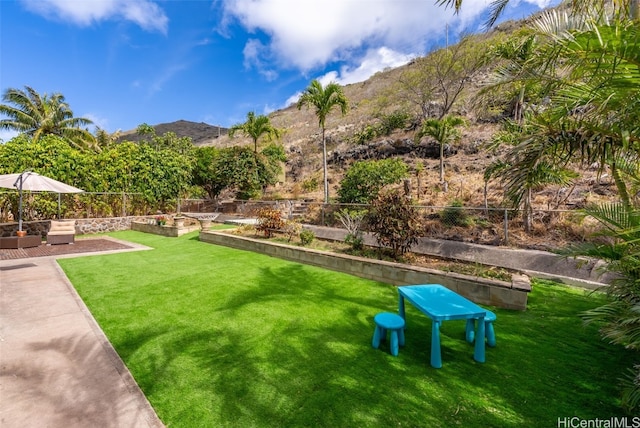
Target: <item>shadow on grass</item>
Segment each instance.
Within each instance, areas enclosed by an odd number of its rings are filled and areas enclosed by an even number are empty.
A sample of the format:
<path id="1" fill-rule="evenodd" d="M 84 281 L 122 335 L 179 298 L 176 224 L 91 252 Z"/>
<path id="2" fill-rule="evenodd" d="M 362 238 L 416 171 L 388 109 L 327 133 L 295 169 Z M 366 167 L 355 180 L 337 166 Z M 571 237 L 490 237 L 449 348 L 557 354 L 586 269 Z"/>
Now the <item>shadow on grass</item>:
<path id="1" fill-rule="evenodd" d="M 487 349 L 487 362 L 481 365 L 473 360 L 473 346 L 464 341 L 464 321 L 443 323 L 442 331 L 443 369 L 429 367 L 431 321 L 411 307 L 407 308 L 407 342 L 396 359 L 389 354 L 387 342 L 376 351 L 370 345 L 375 313 L 395 310 L 397 295 L 393 286 L 365 284 L 348 276 L 327 275 L 293 263 L 283 267 L 262 267 L 259 281 L 245 288 L 229 286 L 223 304 L 211 309 L 208 322 L 198 330 L 188 323 L 143 331 L 118 347 L 130 350 L 126 359 L 139 366 L 146 375 L 135 375 L 167 424 L 194 426 L 211 419 L 213 425 L 252 426 L 449 426 L 462 423 L 469 426 L 495 426 L 552 425 L 576 408 L 587 409 L 598 400 L 597 409 L 607 408 L 611 414 L 620 414 L 611 396 L 616 394 L 613 384 L 608 392 L 601 389 L 601 381 L 611 374 L 610 365 L 627 365 L 627 358 L 590 344 L 596 331 L 582 328 L 574 309 L 553 313 L 542 308 L 528 312 L 497 311 L 498 347 Z M 162 399 L 154 403 L 156 388 L 164 389 L 170 381 L 173 394 L 194 396 L 184 400 Z M 153 348 L 142 353 L 146 360 L 136 363 L 136 353 L 144 346 Z M 605 361 L 592 361 L 597 352 L 608 353 Z M 178 376 L 186 370 L 190 374 L 181 380 Z M 581 417 L 599 417 L 586 411 Z"/>

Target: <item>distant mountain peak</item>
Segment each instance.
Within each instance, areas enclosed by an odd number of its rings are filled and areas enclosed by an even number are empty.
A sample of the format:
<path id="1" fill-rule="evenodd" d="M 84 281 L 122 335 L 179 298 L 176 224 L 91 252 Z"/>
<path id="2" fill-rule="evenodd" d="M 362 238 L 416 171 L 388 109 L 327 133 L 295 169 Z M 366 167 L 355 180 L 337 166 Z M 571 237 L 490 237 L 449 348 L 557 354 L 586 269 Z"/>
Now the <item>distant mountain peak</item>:
<path id="1" fill-rule="evenodd" d="M 150 125 L 155 129 L 156 135 L 160 136 L 166 133 L 171 132 L 175 133 L 178 137 L 190 137 L 195 146 L 199 146 L 213 144 L 216 139 L 228 133 L 229 129 L 201 122 L 194 122 L 181 119 L 173 122 Z M 121 141 L 131 141 L 136 142 L 146 138 L 138 134 L 136 129 L 122 132 L 118 140 Z"/>

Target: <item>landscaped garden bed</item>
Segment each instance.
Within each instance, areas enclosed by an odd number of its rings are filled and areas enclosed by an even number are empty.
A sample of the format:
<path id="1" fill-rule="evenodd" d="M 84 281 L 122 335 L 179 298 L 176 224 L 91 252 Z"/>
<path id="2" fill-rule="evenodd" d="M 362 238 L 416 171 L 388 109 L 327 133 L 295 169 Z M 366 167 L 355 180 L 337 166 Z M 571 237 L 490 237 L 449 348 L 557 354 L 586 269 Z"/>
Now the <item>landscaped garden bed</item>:
<path id="1" fill-rule="evenodd" d="M 525 310 L 527 305 L 527 296 L 531 289 L 530 281 L 526 276 L 514 274 L 506 281 L 474 275 L 463 274 L 451 271 L 444 271 L 433 268 L 344 254 L 344 247 L 340 250 L 317 250 L 294 245 L 289 245 L 255 237 L 243 236 L 252 233 L 246 228 L 235 232 L 231 231 L 220 232 L 214 231 L 203 231 L 200 235 L 201 241 L 252 251 L 303 263 L 322 267 L 374 280 L 396 285 L 439 283 L 478 303 L 512 309 Z M 322 246 L 329 249 L 333 244 L 324 241 Z"/>

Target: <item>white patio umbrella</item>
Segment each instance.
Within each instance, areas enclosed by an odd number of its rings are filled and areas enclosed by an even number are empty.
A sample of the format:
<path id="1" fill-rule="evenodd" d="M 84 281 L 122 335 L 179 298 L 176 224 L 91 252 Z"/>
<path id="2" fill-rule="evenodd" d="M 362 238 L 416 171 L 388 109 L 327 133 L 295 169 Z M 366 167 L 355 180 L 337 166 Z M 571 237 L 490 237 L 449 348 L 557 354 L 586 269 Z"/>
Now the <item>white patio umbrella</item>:
<path id="1" fill-rule="evenodd" d="M 16 188 L 19 193 L 19 230 L 22 231 L 22 194 L 23 190 L 34 191 L 53 192 L 57 193 L 60 200 L 60 193 L 79 193 L 84 191 L 77 188 L 66 184 L 51 178 L 46 177 L 30 171 L 25 171 L 21 173 L 0 175 L 0 187 L 7 188 Z"/>

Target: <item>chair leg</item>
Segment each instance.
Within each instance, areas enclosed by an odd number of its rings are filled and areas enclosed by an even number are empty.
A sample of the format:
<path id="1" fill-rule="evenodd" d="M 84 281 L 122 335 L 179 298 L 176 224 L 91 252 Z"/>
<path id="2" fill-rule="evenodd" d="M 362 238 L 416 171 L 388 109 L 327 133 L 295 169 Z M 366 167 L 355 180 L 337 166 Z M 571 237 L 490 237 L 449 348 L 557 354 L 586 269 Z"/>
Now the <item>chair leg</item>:
<path id="1" fill-rule="evenodd" d="M 493 324 L 493 322 L 485 322 L 485 326 L 487 341 L 488 346 L 493 347 L 497 346 L 496 345 L 496 338 L 494 329 Z"/>
<path id="2" fill-rule="evenodd" d="M 399 345 L 401 346 L 405 346 L 405 337 L 404 328 L 400 328 L 398 332 L 399 341 Z"/>
<path id="3" fill-rule="evenodd" d="M 380 342 L 383 336 L 383 334 L 387 334 L 384 331 L 384 329 L 378 326 L 375 327 L 373 338 L 372 341 L 372 347 L 376 349 L 379 348 Z"/>
<path id="4" fill-rule="evenodd" d="M 399 351 L 399 347 L 398 344 L 399 340 L 398 335 L 398 330 L 390 330 L 390 337 L 391 335 L 390 342 L 391 353 L 393 356 L 397 356 Z"/>
<path id="5" fill-rule="evenodd" d="M 466 341 L 470 343 L 473 343 L 475 334 L 475 320 L 473 319 L 467 319 L 466 326 Z"/>

